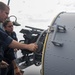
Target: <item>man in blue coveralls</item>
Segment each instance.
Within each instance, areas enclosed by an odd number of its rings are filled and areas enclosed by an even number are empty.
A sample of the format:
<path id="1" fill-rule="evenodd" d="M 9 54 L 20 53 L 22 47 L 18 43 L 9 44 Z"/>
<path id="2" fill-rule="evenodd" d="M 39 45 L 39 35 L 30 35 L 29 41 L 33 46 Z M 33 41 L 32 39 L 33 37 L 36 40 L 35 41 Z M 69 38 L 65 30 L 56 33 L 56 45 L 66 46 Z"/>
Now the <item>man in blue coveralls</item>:
<path id="1" fill-rule="evenodd" d="M 35 50 L 39 47 L 34 43 L 28 44 L 22 44 L 16 41 L 9 36 L 8 37 L 8 33 L 7 35 L 6 32 L 0 28 L 0 68 L 4 68 L 9 66 L 9 64 L 3 60 L 4 54 L 4 48 L 8 47 L 12 48 L 23 49 L 27 49 L 31 51 L 37 51 Z M 10 9 L 7 5 L 2 2 L 0 2 L 0 23 L 3 23 L 8 17 L 8 16 Z M 0 75 L 1 75 L 1 74 L 0 73 Z"/>

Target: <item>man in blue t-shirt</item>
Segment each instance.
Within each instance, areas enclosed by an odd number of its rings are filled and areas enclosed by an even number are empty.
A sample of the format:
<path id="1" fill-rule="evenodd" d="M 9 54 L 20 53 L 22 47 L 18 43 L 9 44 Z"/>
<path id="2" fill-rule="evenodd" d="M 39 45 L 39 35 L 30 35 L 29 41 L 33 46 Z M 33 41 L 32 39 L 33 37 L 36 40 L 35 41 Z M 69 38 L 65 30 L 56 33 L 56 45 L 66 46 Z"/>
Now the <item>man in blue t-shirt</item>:
<path id="1" fill-rule="evenodd" d="M 8 67 L 10 65 L 8 63 L 3 60 L 4 54 L 4 49 L 7 47 L 21 49 L 26 49 L 30 51 L 36 51 L 38 47 L 35 43 L 27 44 L 22 44 L 16 41 L 9 36 L 8 37 L 8 33 L 7 35 L 6 32 L 0 28 L 0 68 Z M 8 17 L 8 16 L 10 9 L 7 5 L 0 1 L 0 23 L 4 22 Z M 14 68 L 16 68 L 15 66 Z M 1 71 L 0 70 L 0 72 L 1 72 Z M 1 75 L 1 74 L 0 73 L 0 75 Z"/>

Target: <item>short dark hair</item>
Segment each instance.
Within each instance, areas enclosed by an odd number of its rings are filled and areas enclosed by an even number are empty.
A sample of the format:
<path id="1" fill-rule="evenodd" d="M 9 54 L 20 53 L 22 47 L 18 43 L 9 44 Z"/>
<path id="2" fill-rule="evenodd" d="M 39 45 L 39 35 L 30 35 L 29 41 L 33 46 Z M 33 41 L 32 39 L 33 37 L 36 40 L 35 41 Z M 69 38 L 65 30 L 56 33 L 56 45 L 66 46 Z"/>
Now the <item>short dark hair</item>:
<path id="1" fill-rule="evenodd" d="M 0 1 L 0 10 L 5 10 L 7 7 L 9 10 L 9 6 L 4 3 Z"/>
<path id="2" fill-rule="evenodd" d="M 6 27 L 7 26 L 9 22 L 12 22 L 10 20 L 6 20 L 3 24 L 3 27 Z"/>

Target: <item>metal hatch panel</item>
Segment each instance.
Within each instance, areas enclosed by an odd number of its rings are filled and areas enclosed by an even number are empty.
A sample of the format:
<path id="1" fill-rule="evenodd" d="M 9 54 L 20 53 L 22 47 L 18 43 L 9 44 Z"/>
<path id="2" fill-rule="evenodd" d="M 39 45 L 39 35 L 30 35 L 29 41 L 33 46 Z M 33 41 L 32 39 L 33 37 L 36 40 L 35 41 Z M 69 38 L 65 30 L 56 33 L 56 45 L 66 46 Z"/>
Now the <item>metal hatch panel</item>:
<path id="1" fill-rule="evenodd" d="M 62 13 L 58 15 L 51 26 L 55 26 L 54 27 L 58 25 L 61 26 L 65 26 L 66 31 L 65 33 L 57 32 L 56 33 L 55 39 L 53 39 L 57 42 L 62 42 L 63 44 L 62 48 L 61 46 L 56 46 L 52 43 L 52 39 L 54 34 L 54 31 L 49 34 L 46 46 L 45 55 L 44 53 L 44 58 L 43 73 L 44 71 L 43 75 L 75 75 L 75 13 Z"/>

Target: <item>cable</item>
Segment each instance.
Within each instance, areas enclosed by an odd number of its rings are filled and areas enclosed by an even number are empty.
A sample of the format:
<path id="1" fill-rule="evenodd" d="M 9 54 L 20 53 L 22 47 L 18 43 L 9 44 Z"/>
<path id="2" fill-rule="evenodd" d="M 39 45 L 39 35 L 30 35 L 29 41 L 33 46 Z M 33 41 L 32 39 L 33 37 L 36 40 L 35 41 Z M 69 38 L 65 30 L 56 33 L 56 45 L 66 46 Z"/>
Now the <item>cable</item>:
<path id="1" fill-rule="evenodd" d="M 44 75 L 44 60 L 46 47 L 47 42 L 50 31 L 50 28 L 49 28 L 45 38 L 44 46 L 43 47 L 42 58 L 42 75 Z"/>

